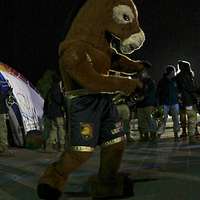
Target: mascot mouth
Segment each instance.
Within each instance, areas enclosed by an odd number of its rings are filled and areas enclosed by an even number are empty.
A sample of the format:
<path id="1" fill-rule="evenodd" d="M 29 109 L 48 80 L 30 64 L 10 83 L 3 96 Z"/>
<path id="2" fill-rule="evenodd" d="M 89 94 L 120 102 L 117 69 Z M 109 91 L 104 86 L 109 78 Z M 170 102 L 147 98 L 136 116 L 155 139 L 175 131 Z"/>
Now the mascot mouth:
<path id="1" fill-rule="evenodd" d="M 140 48 L 143 44 L 145 40 L 145 35 L 143 31 L 142 30 L 138 33 L 136 33 L 132 35 L 128 38 L 120 42 L 120 49 L 123 54 L 130 54 L 134 52 L 136 50 Z"/>

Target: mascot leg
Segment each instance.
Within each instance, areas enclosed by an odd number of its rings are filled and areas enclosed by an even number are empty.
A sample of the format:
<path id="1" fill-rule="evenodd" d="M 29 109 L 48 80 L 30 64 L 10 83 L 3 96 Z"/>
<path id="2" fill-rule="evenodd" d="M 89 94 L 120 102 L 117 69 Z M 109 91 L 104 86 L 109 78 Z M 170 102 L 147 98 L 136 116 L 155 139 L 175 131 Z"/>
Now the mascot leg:
<path id="1" fill-rule="evenodd" d="M 58 200 L 60 197 L 64 189 L 65 184 L 70 173 L 79 168 L 81 164 L 88 160 L 88 159 L 92 153 L 90 152 L 85 152 L 65 151 L 57 162 L 55 162 L 49 166 L 41 177 L 39 181 L 39 183 L 37 189 L 38 196 L 42 199 L 47 200 Z"/>
<path id="2" fill-rule="evenodd" d="M 100 162 L 99 175 L 101 178 L 102 179 L 109 179 L 116 176 L 120 167 L 125 146 L 125 144 L 124 142 L 120 142 L 106 147 L 104 147 L 101 149 Z"/>
<path id="3" fill-rule="evenodd" d="M 133 184 L 131 180 L 129 179 L 127 175 L 123 174 L 119 174 L 118 171 L 120 167 L 121 162 L 124 148 L 125 146 L 124 142 L 120 142 L 109 146 L 107 147 L 102 148 L 101 153 L 100 167 L 99 172 L 97 176 L 93 176 L 90 178 L 91 188 L 91 194 L 94 200 L 95 199 L 102 199 L 117 198 L 121 198 L 129 196 L 133 196 Z"/>

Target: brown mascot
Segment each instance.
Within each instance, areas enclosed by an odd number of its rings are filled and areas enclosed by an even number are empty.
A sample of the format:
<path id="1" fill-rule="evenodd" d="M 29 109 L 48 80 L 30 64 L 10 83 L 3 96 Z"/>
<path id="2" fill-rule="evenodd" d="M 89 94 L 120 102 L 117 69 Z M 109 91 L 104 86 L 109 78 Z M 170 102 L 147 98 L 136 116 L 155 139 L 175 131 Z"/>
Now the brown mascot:
<path id="1" fill-rule="evenodd" d="M 118 92 L 122 92 L 128 95 L 132 93 L 138 88 L 142 88 L 142 84 L 139 80 L 135 80 L 122 77 L 118 77 L 109 75 L 109 70 L 122 71 L 128 73 L 142 70 L 145 64 L 141 61 L 132 61 L 122 54 L 129 54 L 141 47 L 145 39 L 144 34 L 139 25 L 138 18 L 138 13 L 135 4 L 130 0 L 86 0 L 75 17 L 65 38 L 61 43 L 59 47 L 59 59 L 60 69 L 66 92 L 67 112 L 68 128 L 67 132 L 68 140 L 68 145 L 66 150 L 59 159 L 48 167 L 40 178 L 37 189 L 38 195 L 41 199 L 52 200 L 56 200 L 60 198 L 69 175 L 89 158 L 98 144 L 101 148 L 100 165 L 98 175 L 92 179 L 93 185 L 93 196 L 101 198 L 109 199 L 109 197 L 122 197 L 124 192 L 117 188 L 119 184 L 119 188 L 125 184 L 125 179 L 118 173 L 126 140 L 116 107 L 112 101 L 112 94 Z M 120 43 L 120 52 L 115 60 L 118 64 L 111 64 L 113 52 L 114 51 L 105 34 L 109 33 L 112 37 L 117 38 Z"/>

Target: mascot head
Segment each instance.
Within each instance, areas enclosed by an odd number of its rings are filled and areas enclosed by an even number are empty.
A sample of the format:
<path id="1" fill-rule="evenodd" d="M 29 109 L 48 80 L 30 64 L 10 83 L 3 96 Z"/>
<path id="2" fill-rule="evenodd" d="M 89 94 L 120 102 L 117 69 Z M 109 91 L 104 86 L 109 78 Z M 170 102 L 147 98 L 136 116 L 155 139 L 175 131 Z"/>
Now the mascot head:
<path id="1" fill-rule="evenodd" d="M 132 1 L 114 1 L 114 2 L 110 18 L 112 19 L 107 25 L 107 31 L 111 33 L 112 35 L 120 40 L 120 48 L 121 52 L 125 54 L 129 54 L 131 53 L 142 46 L 144 41 L 145 41 L 145 37 L 144 33 L 140 27 L 139 25 L 138 18 L 138 13 L 136 7 Z"/>
<path id="2" fill-rule="evenodd" d="M 123 54 L 130 54 L 135 50 L 141 47 L 145 39 L 144 33 L 139 25 L 137 8 L 136 7 L 132 0 L 86 0 L 75 17 L 67 35 L 68 38 L 73 40 L 79 38 L 80 40 L 84 40 L 91 43 L 96 46 L 106 47 L 110 47 L 110 45 L 106 39 L 106 33 L 109 33 L 112 37 L 117 38 L 120 42 L 120 49 Z"/>

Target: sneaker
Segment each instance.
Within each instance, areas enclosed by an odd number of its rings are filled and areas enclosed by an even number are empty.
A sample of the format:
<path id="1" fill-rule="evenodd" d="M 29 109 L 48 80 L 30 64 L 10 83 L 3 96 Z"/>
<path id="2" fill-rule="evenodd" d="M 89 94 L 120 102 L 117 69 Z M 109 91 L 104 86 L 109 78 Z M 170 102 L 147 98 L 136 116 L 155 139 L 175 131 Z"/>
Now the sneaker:
<path id="1" fill-rule="evenodd" d="M 157 140 L 157 136 L 156 132 L 150 132 L 150 140 L 152 141 L 156 141 Z"/>
<path id="2" fill-rule="evenodd" d="M 176 131 L 174 134 L 174 140 L 177 141 L 178 141 L 178 137 L 179 139 L 178 134 Z"/>
<path id="3" fill-rule="evenodd" d="M 186 133 L 182 133 L 180 136 L 180 138 L 185 139 L 187 138 L 187 134 Z"/>
<path id="4" fill-rule="evenodd" d="M 195 136 L 189 136 L 189 144 L 199 144 L 200 142 Z"/>
<path id="5" fill-rule="evenodd" d="M 55 153 L 59 151 L 56 149 L 54 144 L 46 144 L 45 152 L 50 153 Z"/>
<path id="6" fill-rule="evenodd" d="M 61 144 L 59 148 L 60 153 L 61 152 L 64 152 L 65 150 L 65 144 Z"/>

